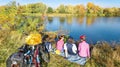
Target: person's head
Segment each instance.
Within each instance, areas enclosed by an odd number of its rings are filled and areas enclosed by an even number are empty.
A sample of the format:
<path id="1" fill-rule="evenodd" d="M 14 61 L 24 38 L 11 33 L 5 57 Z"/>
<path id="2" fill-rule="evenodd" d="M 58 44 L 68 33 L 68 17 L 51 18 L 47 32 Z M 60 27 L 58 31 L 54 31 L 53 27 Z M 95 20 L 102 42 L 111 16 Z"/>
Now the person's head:
<path id="1" fill-rule="evenodd" d="M 85 35 L 81 35 L 80 38 L 81 41 L 85 41 L 86 40 L 86 36 Z"/>
<path id="2" fill-rule="evenodd" d="M 68 39 L 69 44 L 70 43 L 74 43 L 73 37 L 69 36 Z"/>
<path id="3" fill-rule="evenodd" d="M 48 41 L 49 37 L 48 35 L 44 35 L 42 39 L 44 41 Z"/>
<path id="4" fill-rule="evenodd" d="M 59 40 L 63 40 L 64 39 L 64 35 L 60 35 L 59 38 Z"/>

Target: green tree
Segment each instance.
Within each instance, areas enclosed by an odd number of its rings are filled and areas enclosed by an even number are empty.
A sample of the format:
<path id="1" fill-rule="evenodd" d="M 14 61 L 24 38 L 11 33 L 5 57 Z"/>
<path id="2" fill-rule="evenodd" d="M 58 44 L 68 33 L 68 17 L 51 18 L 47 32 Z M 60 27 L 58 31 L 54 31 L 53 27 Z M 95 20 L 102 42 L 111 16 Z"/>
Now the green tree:
<path id="1" fill-rule="evenodd" d="M 105 16 L 119 16 L 120 14 L 119 13 L 119 9 L 114 7 L 112 8 L 105 8 L 104 11 Z"/>
<path id="2" fill-rule="evenodd" d="M 69 14 L 73 14 L 74 10 L 74 6 L 70 5 L 66 5 L 68 6 L 65 6 L 65 12 Z"/>
<path id="3" fill-rule="evenodd" d="M 44 13 L 46 10 L 47 6 L 45 4 L 41 3 L 38 3 L 34 4 L 29 4 L 28 3 L 27 8 L 29 11 L 27 12 L 34 13 Z"/>
<path id="4" fill-rule="evenodd" d="M 117 14 L 117 16 L 120 16 L 120 8 L 116 8 L 118 9 Z"/>
<path id="5" fill-rule="evenodd" d="M 0 19 L 4 21 L 2 22 L 9 22 L 10 24 L 14 24 L 14 20 L 16 15 L 17 15 L 17 9 L 16 2 L 14 1 L 12 1 L 6 5 L 1 7 L 0 12 L 0 17 L 3 19 Z"/>
<path id="6" fill-rule="evenodd" d="M 6 6 L 0 6 L 0 23 L 2 23 L 6 22 L 6 20 L 8 17 L 5 12 L 5 10 Z"/>
<path id="7" fill-rule="evenodd" d="M 27 13 L 27 6 L 25 5 L 22 6 L 18 5 L 17 14 Z"/>
<path id="8" fill-rule="evenodd" d="M 54 12 L 52 7 L 48 7 L 47 12 L 48 13 L 53 13 Z"/>
<path id="9" fill-rule="evenodd" d="M 60 5 L 57 9 L 59 13 L 65 13 L 65 6 L 64 5 Z"/>
<path id="10" fill-rule="evenodd" d="M 112 16 L 111 12 L 113 12 L 113 10 L 109 8 L 105 8 L 103 12 L 105 15 L 106 16 Z"/>

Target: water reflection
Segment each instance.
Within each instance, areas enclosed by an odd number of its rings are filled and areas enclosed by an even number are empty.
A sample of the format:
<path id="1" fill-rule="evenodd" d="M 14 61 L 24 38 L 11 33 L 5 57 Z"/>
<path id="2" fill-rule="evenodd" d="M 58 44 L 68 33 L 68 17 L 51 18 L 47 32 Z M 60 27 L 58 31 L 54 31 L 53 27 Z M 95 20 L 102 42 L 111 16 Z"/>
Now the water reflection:
<path id="1" fill-rule="evenodd" d="M 78 40 L 80 35 L 83 34 L 85 34 L 88 38 L 89 39 L 93 42 L 95 42 L 103 40 L 107 41 L 114 40 L 120 40 L 120 35 L 119 37 L 120 31 L 119 32 L 120 27 L 119 20 L 120 22 L 120 17 L 115 17 L 111 18 L 107 17 L 82 17 L 84 16 L 74 17 L 68 16 L 66 17 L 53 17 L 52 24 L 48 23 L 46 26 L 46 29 L 49 31 L 58 31 L 60 29 L 69 31 L 69 35 L 73 36 L 74 38 L 74 39 Z"/>
<path id="2" fill-rule="evenodd" d="M 89 26 L 93 24 L 96 18 L 94 17 L 86 17 L 86 25 Z"/>
<path id="3" fill-rule="evenodd" d="M 47 18 L 49 23 L 52 23 L 53 21 L 53 17 L 49 17 Z"/>
<path id="4" fill-rule="evenodd" d="M 65 21 L 65 17 L 59 17 L 59 20 L 62 25 Z"/>
<path id="5" fill-rule="evenodd" d="M 68 17 L 58 17 L 60 24 L 62 24 L 66 23 L 70 25 L 74 22 L 76 22 L 81 25 L 81 24 L 85 23 L 86 26 L 90 26 L 94 23 L 97 18 L 95 17 L 88 17 L 80 16 L 76 17 L 70 16 L 66 16 Z M 53 23 L 55 21 L 53 21 L 55 17 L 48 17 L 47 19 L 49 23 Z"/>
<path id="6" fill-rule="evenodd" d="M 72 22 L 73 18 L 72 16 L 68 16 L 67 15 L 66 20 L 68 24 L 72 24 L 73 20 Z"/>
<path id="7" fill-rule="evenodd" d="M 76 17 L 77 22 L 80 24 L 84 23 L 84 16 L 80 16 Z"/>

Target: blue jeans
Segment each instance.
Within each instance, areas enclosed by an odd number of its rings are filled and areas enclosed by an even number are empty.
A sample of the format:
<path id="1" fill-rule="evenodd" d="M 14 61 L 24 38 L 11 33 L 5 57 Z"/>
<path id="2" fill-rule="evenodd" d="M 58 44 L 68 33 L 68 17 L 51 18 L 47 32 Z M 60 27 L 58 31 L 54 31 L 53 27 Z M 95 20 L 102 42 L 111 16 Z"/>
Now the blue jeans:
<path id="1" fill-rule="evenodd" d="M 81 58 L 77 61 L 76 62 L 76 63 L 81 65 L 85 65 L 87 58 L 85 57 L 79 57 Z"/>
<path id="2" fill-rule="evenodd" d="M 86 63 L 86 59 L 88 58 L 77 56 L 79 55 L 68 55 L 67 61 L 68 60 L 71 62 L 78 63 L 76 64 L 84 65 Z"/>
<path id="3" fill-rule="evenodd" d="M 60 52 L 60 56 L 66 57 L 65 56 L 65 55 L 64 51 L 62 51 Z"/>

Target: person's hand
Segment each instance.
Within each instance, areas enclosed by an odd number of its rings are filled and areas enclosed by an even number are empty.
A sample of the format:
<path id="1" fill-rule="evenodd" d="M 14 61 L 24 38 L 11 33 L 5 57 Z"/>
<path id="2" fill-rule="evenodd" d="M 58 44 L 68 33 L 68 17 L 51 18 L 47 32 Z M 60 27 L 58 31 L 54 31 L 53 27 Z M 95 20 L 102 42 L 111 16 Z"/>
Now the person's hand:
<path id="1" fill-rule="evenodd" d="M 86 59 L 87 62 L 90 58 L 91 57 L 87 57 L 87 61 Z"/>
<path id="2" fill-rule="evenodd" d="M 90 59 L 90 57 L 86 57 L 89 59 Z"/>
<path id="3" fill-rule="evenodd" d="M 89 58 L 91 57 L 87 57 L 87 60 L 91 59 Z"/>

